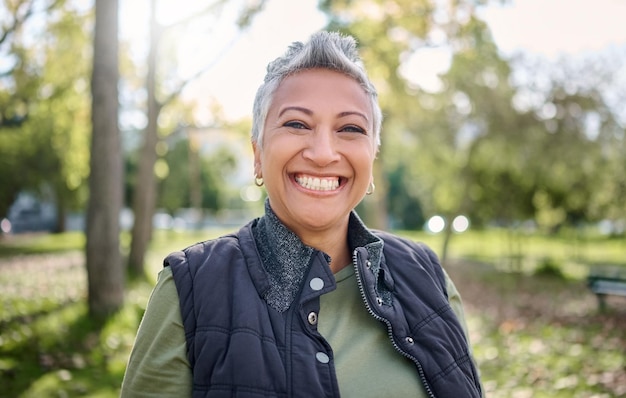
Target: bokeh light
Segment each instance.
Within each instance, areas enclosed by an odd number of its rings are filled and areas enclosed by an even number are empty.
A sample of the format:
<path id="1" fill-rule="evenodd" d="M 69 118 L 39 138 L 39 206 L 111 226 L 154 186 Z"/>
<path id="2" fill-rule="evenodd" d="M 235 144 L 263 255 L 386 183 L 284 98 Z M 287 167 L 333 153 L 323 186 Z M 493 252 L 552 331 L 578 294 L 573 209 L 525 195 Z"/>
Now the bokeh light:
<path id="1" fill-rule="evenodd" d="M 455 217 L 452 223 L 452 227 L 455 232 L 460 233 L 465 232 L 469 227 L 470 223 L 468 218 L 467 217 L 463 215 L 458 215 L 460 216 Z"/>
<path id="2" fill-rule="evenodd" d="M 436 215 L 429 219 L 426 226 L 428 231 L 432 233 L 439 233 L 444 230 L 446 224 L 445 220 L 442 216 Z"/>

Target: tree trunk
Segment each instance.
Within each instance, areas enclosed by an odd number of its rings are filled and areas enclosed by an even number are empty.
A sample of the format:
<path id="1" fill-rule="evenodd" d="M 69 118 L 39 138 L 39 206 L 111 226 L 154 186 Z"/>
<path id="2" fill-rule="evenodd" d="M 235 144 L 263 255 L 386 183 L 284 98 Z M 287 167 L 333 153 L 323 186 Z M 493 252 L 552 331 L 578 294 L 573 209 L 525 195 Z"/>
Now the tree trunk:
<path id="1" fill-rule="evenodd" d="M 440 260 L 441 264 L 445 266 L 447 264 L 449 247 L 450 242 L 452 238 L 453 232 L 453 228 L 451 224 L 452 222 L 452 217 L 447 217 L 444 230 L 442 231 L 444 235 L 443 238 L 443 242 L 441 251 Z"/>
<path id="2" fill-rule="evenodd" d="M 151 31 L 150 38 L 150 47 L 148 57 L 148 71 L 146 80 L 148 103 L 148 122 L 144 134 L 144 142 L 139 163 L 137 184 L 133 200 L 134 222 L 131 235 L 131 244 L 129 256 L 129 271 L 131 276 L 142 278 L 145 274 L 144 270 L 145 254 L 152 236 L 152 219 L 155 211 L 156 201 L 156 178 L 154 172 L 154 167 L 157 159 L 156 148 L 158 141 L 158 117 L 162 106 L 157 102 L 155 90 L 156 82 L 156 62 L 159 39 L 160 34 L 155 15 L 156 1 L 152 0 L 150 20 Z"/>
<path id="3" fill-rule="evenodd" d="M 87 208 L 86 231 L 86 264 L 88 280 L 88 303 L 90 315 L 97 319 L 104 319 L 118 310 L 123 305 L 125 276 L 119 241 L 120 237 L 120 227 L 119 220 L 123 194 L 123 169 L 121 140 L 118 124 L 118 19 L 118 0 L 96 0 L 95 5 L 95 22 L 92 82 L 92 134 L 89 185 L 90 195 Z"/>
<path id="4" fill-rule="evenodd" d="M 61 233 L 66 232 L 67 227 L 66 229 L 67 209 L 66 202 L 62 194 L 57 193 L 56 208 L 56 220 L 54 230 L 55 233 Z"/>

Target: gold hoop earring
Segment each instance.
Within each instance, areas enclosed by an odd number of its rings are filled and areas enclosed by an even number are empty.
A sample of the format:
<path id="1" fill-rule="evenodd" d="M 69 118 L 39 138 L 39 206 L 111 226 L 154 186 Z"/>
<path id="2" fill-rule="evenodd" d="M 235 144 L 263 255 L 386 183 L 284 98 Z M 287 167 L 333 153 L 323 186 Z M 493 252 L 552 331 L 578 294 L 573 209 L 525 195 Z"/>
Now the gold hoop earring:
<path id="1" fill-rule="evenodd" d="M 264 185 L 264 181 L 263 178 L 260 177 L 256 177 L 255 175 L 255 185 L 259 187 L 262 187 Z"/>
<path id="2" fill-rule="evenodd" d="M 366 195 L 370 195 L 374 193 L 376 187 L 373 181 L 371 181 L 366 192 Z"/>

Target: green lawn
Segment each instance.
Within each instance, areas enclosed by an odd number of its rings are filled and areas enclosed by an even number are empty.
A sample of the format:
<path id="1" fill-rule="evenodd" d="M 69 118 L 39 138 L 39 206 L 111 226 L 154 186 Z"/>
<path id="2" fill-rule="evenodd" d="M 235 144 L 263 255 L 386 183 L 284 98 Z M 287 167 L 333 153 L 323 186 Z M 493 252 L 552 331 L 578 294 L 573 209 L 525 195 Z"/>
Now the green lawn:
<path id="1" fill-rule="evenodd" d="M 509 235 L 504 231 L 493 230 L 472 232 L 452 237 L 447 268 L 464 298 L 471 337 L 489 397 L 626 397 L 626 298 L 611 298 L 607 313 L 598 313 L 594 296 L 585 288 L 584 279 L 589 267 L 608 266 L 626 270 L 626 246 L 624 238 L 612 239 L 595 236 L 582 237 L 571 234 L 552 237 L 533 235 Z M 169 252 L 220 234 L 225 231 L 186 233 L 157 231 L 147 259 L 150 281 L 129 286 L 124 309 L 100 328 L 86 318 L 86 290 L 83 252 L 84 238 L 81 234 L 14 236 L 0 240 L 0 397 L 117 397 L 127 358 L 149 294 L 163 257 Z M 442 244 L 441 236 L 405 232 L 401 234 L 426 242 L 439 252 Z M 564 276 L 538 271 L 546 269 L 546 265 L 557 268 Z"/>

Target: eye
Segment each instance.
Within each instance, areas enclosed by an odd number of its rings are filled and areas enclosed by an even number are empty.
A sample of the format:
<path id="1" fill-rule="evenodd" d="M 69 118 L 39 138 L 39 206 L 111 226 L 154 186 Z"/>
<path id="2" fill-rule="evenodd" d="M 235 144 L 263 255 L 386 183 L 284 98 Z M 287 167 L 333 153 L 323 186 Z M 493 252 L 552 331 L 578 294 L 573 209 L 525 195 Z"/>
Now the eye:
<path id="1" fill-rule="evenodd" d="M 346 125 L 339 129 L 339 132 L 358 133 L 362 134 L 366 134 L 366 130 L 358 126 L 354 125 Z"/>
<path id="2" fill-rule="evenodd" d="M 308 129 L 308 126 L 307 126 L 303 123 L 299 121 L 290 121 L 283 124 L 285 125 L 283 126 L 295 129 Z"/>

